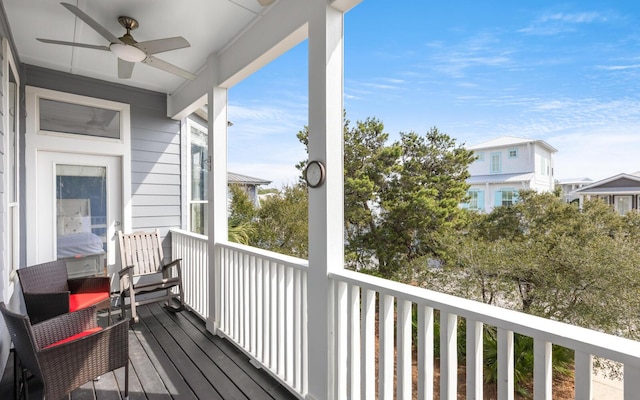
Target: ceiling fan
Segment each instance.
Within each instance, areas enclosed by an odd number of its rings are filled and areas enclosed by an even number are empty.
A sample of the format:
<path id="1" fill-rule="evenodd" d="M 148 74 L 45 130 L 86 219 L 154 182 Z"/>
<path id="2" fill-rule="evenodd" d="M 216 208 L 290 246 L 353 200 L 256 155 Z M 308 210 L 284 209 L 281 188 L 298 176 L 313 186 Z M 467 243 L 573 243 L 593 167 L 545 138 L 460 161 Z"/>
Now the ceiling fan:
<path id="1" fill-rule="evenodd" d="M 109 42 L 109 46 L 104 46 L 47 39 L 37 38 L 40 42 L 93 49 L 99 50 L 110 51 L 118 57 L 118 78 L 127 79 L 131 78 L 135 63 L 140 62 L 187 79 L 194 79 L 195 75 L 170 63 L 157 58 L 153 54 L 189 47 L 189 42 L 181 36 L 141 42 L 137 42 L 130 33 L 140 25 L 134 18 L 123 16 L 118 18 L 119 23 L 126 29 L 126 33 L 119 38 L 114 35 L 77 7 L 67 3 L 60 3 L 80 19 L 86 23 Z"/>

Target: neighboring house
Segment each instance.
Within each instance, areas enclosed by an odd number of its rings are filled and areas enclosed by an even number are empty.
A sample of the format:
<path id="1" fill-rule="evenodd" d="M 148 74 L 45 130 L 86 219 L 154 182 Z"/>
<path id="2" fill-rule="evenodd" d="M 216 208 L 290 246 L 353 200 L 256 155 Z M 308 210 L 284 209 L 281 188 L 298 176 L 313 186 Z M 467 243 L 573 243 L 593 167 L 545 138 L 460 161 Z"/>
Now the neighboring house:
<path id="1" fill-rule="evenodd" d="M 640 210 L 640 171 L 630 174 L 622 173 L 590 184 L 575 190 L 571 193 L 579 197 L 581 206 L 585 200 L 597 198 L 601 199 L 614 208 L 619 214 L 623 215 L 632 210 Z"/>
<path id="2" fill-rule="evenodd" d="M 235 184 L 241 187 L 245 192 L 256 207 L 260 206 L 260 202 L 258 194 L 259 186 L 262 185 L 269 185 L 271 181 L 253 177 L 231 172 L 228 172 L 228 184 L 230 185 Z"/>
<path id="3" fill-rule="evenodd" d="M 575 202 L 579 202 L 579 196 L 572 192 L 578 189 L 593 183 L 592 179 L 585 177 L 581 178 L 577 178 L 561 179 L 557 181 L 557 185 L 561 188 L 563 199 L 568 203 Z"/>
<path id="4" fill-rule="evenodd" d="M 469 202 L 461 206 L 465 208 L 489 212 L 498 206 L 512 205 L 517 199 L 519 190 L 528 189 L 542 192 L 553 191 L 555 179 L 554 179 L 553 156 L 558 150 L 541 140 L 527 139 L 507 136 L 498 138 L 466 148 L 473 151 L 478 158 L 469 167 L 470 177 L 466 180 L 469 185 Z"/>

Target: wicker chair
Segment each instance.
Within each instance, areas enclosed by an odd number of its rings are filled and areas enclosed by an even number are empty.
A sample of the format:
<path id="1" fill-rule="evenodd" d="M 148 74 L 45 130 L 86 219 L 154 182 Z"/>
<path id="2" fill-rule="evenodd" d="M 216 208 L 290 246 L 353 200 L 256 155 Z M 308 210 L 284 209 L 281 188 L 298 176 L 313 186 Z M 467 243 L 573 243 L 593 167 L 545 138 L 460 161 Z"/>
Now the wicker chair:
<path id="1" fill-rule="evenodd" d="M 110 297 L 110 279 L 106 277 L 86 277 L 69 279 L 65 261 L 59 260 L 18 269 L 17 271 L 28 315 L 32 323 L 37 323 L 62 314 L 75 311 L 90 306 L 96 306 L 98 310 L 107 309 L 110 317 L 111 302 Z"/>
<path id="2" fill-rule="evenodd" d="M 29 317 L 8 311 L 4 303 L 0 303 L 0 308 L 22 368 L 29 370 L 34 377 L 44 383 L 43 394 L 46 399 L 59 399 L 67 395 L 76 388 L 104 374 L 125 366 L 124 398 L 128 400 L 129 390 L 128 334 L 129 320 L 124 320 L 103 329 L 97 326 L 96 307 L 91 307 L 72 313 L 64 314 L 35 325 L 31 324 Z"/>
<path id="3" fill-rule="evenodd" d="M 118 230 L 119 246 L 122 268 L 119 272 L 121 290 L 120 301 L 122 311 L 121 316 L 125 315 L 125 298 L 130 297 L 131 317 L 136 323 L 138 320 L 136 306 L 164 301 L 170 311 L 181 311 L 184 307 L 184 300 L 181 270 L 181 259 L 177 259 L 165 264 L 162 246 L 158 229 L 151 232 L 135 232 L 127 235 Z M 169 301 L 174 298 L 179 298 L 179 307 L 171 307 Z M 172 268 L 176 274 L 169 275 Z M 178 289 L 174 293 L 173 288 Z"/>

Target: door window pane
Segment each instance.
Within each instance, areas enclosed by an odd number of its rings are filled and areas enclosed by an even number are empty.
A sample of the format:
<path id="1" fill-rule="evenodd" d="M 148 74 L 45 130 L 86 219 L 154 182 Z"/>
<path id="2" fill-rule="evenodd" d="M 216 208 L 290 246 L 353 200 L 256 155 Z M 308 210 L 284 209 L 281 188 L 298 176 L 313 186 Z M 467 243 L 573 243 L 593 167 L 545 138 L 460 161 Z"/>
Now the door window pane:
<path id="1" fill-rule="evenodd" d="M 98 166 L 66 165 L 56 165 L 56 219 L 57 259 L 106 253 L 107 235 L 107 199 L 106 168 Z"/>

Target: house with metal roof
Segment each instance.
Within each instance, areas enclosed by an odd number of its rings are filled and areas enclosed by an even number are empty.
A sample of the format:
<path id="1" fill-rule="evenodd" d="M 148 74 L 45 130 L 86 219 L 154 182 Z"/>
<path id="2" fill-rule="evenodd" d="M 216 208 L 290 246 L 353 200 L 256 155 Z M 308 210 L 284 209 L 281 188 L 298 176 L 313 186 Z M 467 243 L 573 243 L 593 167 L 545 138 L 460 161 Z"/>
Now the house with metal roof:
<path id="1" fill-rule="evenodd" d="M 466 208 L 488 212 L 499 206 L 511 205 L 517 200 L 519 190 L 529 189 L 541 192 L 553 191 L 555 185 L 553 157 L 557 150 L 543 140 L 529 139 L 505 136 L 467 147 L 474 152 L 477 158 L 469 167 L 470 176 L 466 181 L 470 185 L 468 202 L 461 205 Z"/>

